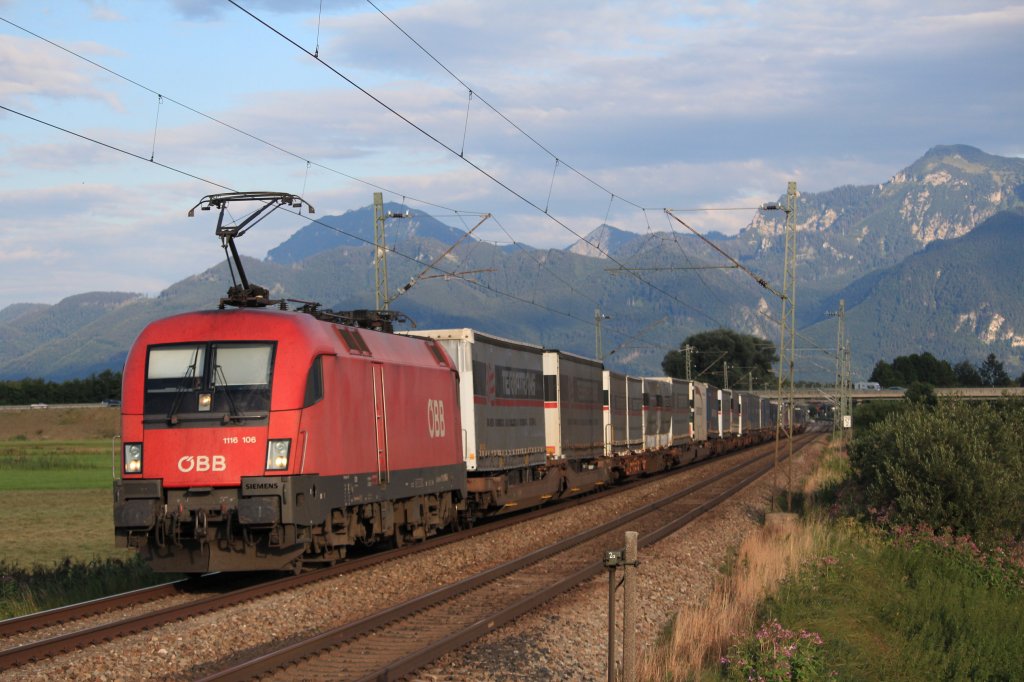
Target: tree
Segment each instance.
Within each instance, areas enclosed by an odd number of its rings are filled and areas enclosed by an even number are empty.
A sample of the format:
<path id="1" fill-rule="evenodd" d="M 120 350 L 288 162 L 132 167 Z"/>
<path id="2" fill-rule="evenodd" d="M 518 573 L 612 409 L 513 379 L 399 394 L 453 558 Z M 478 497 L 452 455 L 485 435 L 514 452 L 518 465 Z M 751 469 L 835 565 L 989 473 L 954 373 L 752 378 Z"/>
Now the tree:
<path id="1" fill-rule="evenodd" d="M 984 386 L 997 387 L 1007 387 L 1012 385 L 1012 381 L 1004 369 L 1003 363 L 997 360 L 994 353 L 990 353 L 982 365 L 979 366 L 978 371 Z"/>
<path id="2" fill-rule="evenodd" d="M 894 359 L 891 365 L 882 360 L 877 363 L 871 377 L 870 381 L 876 381 L 883 386 L 891 386 L 895 385 L 908 386 L 915 382 L 922 382 L 937 386 L 948 387 L 956 384 L 956 374 L 949 362 L 935 358 L 929 351 L 921 354 L 913 354 L 906 356 L 900 356 Z"/>
<path id="3" fill-rule="evenodd" d="M 73 379 L 58 383 L 37 378 L 27 378 L 16 380 L 0 381 L 0 405 L 22 405 L 40 402 L 56 404 L 93 402 L 120 397 L 122 376 L 120 372 L 113 372 L 109 370 L 104 370 L 97 375 L 93 374 L 84 379 Z"/>
<path id="4" fill-rule="evenodd" d="M 877 382 L 881 387 L 897 385 L 902 382 L 890 364 L 883 360 L 879 360 L 876 364 L 870 377 L 869 381 Z"/>
<path id="5" fill-rule="evenodd" d="M 983 386 L 983 380 L 976 367 L 968 361 L 964 360 L 954 366 L 954 373 L 956 380 L 956 385 L 962 387 L 979 387 Z"/>
<path id="6" fill-rule="evenodd" d="M 751 335 L 743 334 L 727 329 L 718 329 L 691 335 L 680 344 L 680 349 L 669 351 L 662 360 L 662 369 L 669 377 L 686 378 L 685 347 L 690 345 L 692 362 L 691 377 L 721 387 L 726 387 L 724 367 L 728 366 L 728 387 L 746 388 L 752 381 L 754 387 L 761 388 L 776 381 L 771 366 L 779 359 L 773 342 Z"/>

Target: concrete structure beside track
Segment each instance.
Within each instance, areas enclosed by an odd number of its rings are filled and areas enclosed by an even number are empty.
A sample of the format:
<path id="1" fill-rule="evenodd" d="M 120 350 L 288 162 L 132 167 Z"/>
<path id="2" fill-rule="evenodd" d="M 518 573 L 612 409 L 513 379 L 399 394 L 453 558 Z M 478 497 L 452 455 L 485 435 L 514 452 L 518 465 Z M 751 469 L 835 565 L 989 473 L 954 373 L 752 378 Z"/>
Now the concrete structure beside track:
<path id="1" fill-rule="evenodd" d="M 960 397 L 967 400 L 988 400 L 1012 397 L 1024 397 L 1024 387 L 1008 387 L 1002 388 L 984 387 L 982 388 L 934 388 L 935 395 L 940 398 L 947 397 Z M 851 399 L 855 402 L 878 400 L 896 400 L 904 398 L 905 390 L 859 390 L 851 391 Z M 794 390 L 793 394 L 795 400 L 803 402 L 823 401 L 833 401 L 835 394 L 830 386 L 825 388 L 799 388 Z M 754 391 L 757 396 L 771 398 L 777 395 L 777 391 Z"/>

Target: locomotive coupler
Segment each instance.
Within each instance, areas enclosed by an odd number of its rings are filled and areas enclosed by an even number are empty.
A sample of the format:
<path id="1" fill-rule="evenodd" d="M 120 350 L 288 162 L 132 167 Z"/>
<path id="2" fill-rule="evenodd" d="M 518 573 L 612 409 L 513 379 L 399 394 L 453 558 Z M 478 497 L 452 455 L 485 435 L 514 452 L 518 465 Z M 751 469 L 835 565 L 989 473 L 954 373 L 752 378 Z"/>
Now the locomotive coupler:
<path id="1" fill-rule="evenodd" d="M 208 531 L 207 515 L 201 510 L 197 510 L 194 515 L 193 534 L 194 538 L 199 541 L 201 545 L 206 542 Z"/>

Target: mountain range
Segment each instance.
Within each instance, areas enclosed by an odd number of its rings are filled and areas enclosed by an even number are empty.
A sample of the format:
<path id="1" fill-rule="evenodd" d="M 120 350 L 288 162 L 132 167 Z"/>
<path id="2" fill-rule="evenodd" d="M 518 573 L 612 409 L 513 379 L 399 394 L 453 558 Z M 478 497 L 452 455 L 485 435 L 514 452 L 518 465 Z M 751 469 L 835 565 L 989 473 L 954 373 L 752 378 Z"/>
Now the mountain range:
<path id="1" fill-rule="evenodd" d="M 836 323 L 829 315 L 844 299 L 855 381 L 867 378 L 876 360 L 927 351 L 942 359 L 979 361 L 994 352 L 1013 376 L 1024 370 L 1024 291 L 1024 160 L 991 155 L 969 146 L 937 146 L 884 183 L 800 194 L 797 210 L 797 314 L 801 337 L 797 377 L 828 382 L 834 377 L 834 356 L 810 348 L 835 351 Z M 778 298 L 755 280 L 780 283 L 784 248 L 784 216 L 779 211 L 758 211 L 738 235 L 704 235 L 743 266 L 744 273 L 703 240 L 686 231 L 633 231 L 603 224 L 564 250 L 541 250 L 524 245 L 500 246 L 480 241 L 421 212 L 409 211 L 408 217 L 387 221 L 391 291 L 414 284 L 391 305 L 423 327 L 471 326 L 499 335 L 595 356 L 595 317 L 601 315 L 602 354 L 610 367 L 640 374 L 659 374 L 662 356 L 693 332 L 723 326 L 778 342 Z M 231 281 L 226 266 L 221 264 L 176 283 L 154 297 L 118 292 L 86 292 L 52 304 L 19 303 L 0 310 L 0 378 L 40 377 L 61 380 L 121 366 L 131 341 L 148 321 L 173 313 L 214 307 Z M 373 307 L 373 206 L 309 222 L 260 260 L 245 258 L 248 278 L 270 289 L 273 296 L 318 302 L 337 310 Z M 389 203 L 385 209 L 404 215 L 407 207 Z"/>

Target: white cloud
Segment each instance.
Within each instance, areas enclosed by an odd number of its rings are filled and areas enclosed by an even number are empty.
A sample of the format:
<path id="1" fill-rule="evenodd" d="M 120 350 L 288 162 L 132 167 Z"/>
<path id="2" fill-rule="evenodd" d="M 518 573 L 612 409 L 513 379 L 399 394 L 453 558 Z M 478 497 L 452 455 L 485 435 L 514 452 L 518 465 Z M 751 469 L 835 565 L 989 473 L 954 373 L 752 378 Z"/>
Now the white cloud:
<path id="1" fill-rule="evenodd" d="M 95 80 L 95 76 L 84 63 L 33 38 L 0 34 L 0 63 L 4 63 L 4 69 L 0 71 L 0 97 L 9 104 L 18 104 L 30 101 L 29 97 L 40 97 L 50 101 L 74 98 L 90 98 L 114 104 L 117 99 L 101 89 Z M 102 47 L 86 41 L 76 46 L 83 52 L 104 53 L 108 51 Z M 34 106 L 30 108 L 38 111 L 40 107 Z"/>

